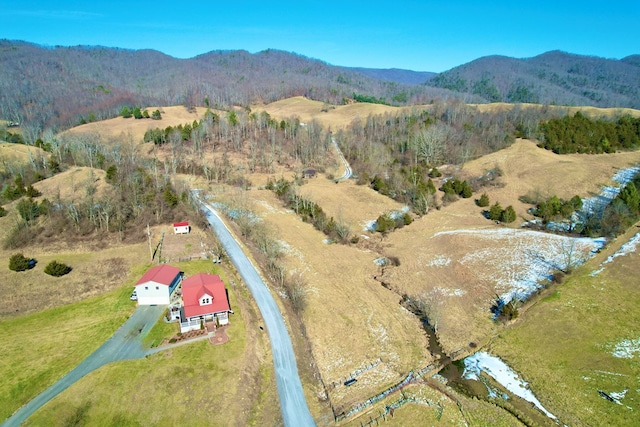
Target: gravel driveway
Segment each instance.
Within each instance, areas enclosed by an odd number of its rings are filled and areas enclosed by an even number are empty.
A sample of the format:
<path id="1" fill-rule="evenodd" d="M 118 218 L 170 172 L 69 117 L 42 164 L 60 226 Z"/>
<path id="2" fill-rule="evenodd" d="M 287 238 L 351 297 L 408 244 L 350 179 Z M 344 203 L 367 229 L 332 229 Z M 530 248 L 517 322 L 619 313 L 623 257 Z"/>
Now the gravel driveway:
<path id="1" fill-rule="evenodd" d="M 129 319 L 100 347 L 71 371 L 54 384 L 18 410 L 1 425 L 5 427 L 17 427 L 38 409 L 83 377 L 93 371 L 111 362 L 141 358 L 145 357 L 147 353 L 143 346 L 140 338 L 146 334 L 161 316 L 166 306 L 139 306 Z"/>
<path id="2" fill-rule="evenodd" d="M 308 409 L 298 372 L 291 341 L 281 313 L 270 292 L 255 268 L 218 215 L 212 207 L 200 201 L 205 210 L 208 221 L 220 242 L 224 247 L 229 258 L 233 263 L 251 292 L 261 312 L 270 339 L 276 376 L 276 382 L 283 420 L 286 426 L 313 426 L 315 423 Z"/>

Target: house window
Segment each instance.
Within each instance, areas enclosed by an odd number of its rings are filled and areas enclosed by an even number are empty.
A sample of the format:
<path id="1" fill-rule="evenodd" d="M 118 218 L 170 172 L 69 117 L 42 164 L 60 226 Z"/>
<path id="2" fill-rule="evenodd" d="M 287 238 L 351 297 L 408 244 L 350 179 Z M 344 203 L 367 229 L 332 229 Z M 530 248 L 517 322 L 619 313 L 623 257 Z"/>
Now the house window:
<path id="1" fill-rule="evenodd" d="M 203 298 L 201 304 L 201 305 L 205 305 L 210 303 L 210 299 L 208 298 Z"/>
<path id="2" fill-rule="evenodd" d="M 145 290 L 149 290 L 149 287 L 147 286 L 145 286 Z"/>
<path id="3" fill-rule="evenodd" d="M 157 290 L 159 290 L 159 287 L 157 286 L 154 288 Z"/>

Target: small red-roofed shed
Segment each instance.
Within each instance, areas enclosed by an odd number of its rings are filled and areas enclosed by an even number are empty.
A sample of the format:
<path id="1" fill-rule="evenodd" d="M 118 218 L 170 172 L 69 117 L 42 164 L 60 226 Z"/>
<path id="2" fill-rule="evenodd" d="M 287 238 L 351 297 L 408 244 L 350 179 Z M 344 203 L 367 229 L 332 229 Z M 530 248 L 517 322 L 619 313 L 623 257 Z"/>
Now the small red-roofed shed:
<path id="1" fill-rule="evenodd" d="M 175 235 L 176 234 L 189 234 L 190 230 L 190 227 L 189 222 L 175 222 L 177 223 L 173 223 L 173 227 Z"/>
<path id="2" fill-rule="evenodd" d="M 181 331 L 184 332 L 199 328 L 201 321 L 215 321 L 220 325 L 225 325 L 229 323 L 228 315 L 231 311 L 225 286 L 220 277 L 216 275 L 203 273 L 199 273 L 184 280 L 182 284 L 183 312 L 181 327 Z"/>

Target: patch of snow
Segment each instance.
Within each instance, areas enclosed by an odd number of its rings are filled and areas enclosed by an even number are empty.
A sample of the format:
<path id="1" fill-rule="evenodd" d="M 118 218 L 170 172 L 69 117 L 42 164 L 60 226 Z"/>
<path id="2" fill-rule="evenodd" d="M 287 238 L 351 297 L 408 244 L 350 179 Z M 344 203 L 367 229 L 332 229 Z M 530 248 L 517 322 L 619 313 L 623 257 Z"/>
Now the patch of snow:
<path id="1" fill-rule="evenodd" d="M 484 372 L 490 376 L 513 394 L 533 404 L 550 418 L 556 420 L 557 417 L 545 409 L 528 387 L 528 383 L 523 380 L 500 359 L 485 352 L 478 352 L 464 359 L 465 369 L 462 376 L 467 379 L 476 380 L 480 380 L 480 373 Z"/>
<path id="2" fill-rule="evenodd" d="M 467 293 L 466 292 L 465 290 L 459 289 L 450 289 L 446 288 L 436 287 L 433 291 L 442 295 L 447 296 L 462 296 Z"/>
<path id="3" fill-rule="evenodd" d="M 577 238 L 530 230 L 502 228 L 495 229 L 457 230 L 436 233 L 434 237 L 445 235 L 470 234 L 489 241 L 485 247 L 469 252 L 457 261 L 461 264 L 466 264 L 475 271 L 479 279 L 494 285 L 502 300 L 507 303 L 513 299 L 524 300 L 541 287 L 541 282 L 550 279 L 555 270 L 564 270 L 577 267 L 595 254 L 605 243 L 606 239 Z M 484 265 L 493 263 L 497 268 L 485 273 Z M 491 244 L 498 241 L 499 245 Z"/>
<path id="4" fill-rule="evenodd" d="M 615 345 L 612 355 L 617 358 L 632 359 L 637 355 L 640 354 L 640 338 L 636 339 L 626 339 L 621 341 Z"/>
<path id="5" fill-rule="evenodd" d="M 363 230 L 366 231 L 375 231 L 376 225 L 376 220 L 369 220 L 371 221 L 366 221 Z"/>
<path id="6" fill-rule="evenodd" d="M 615 403 L 622 405 L 622 403 L 620 402 L 625 396 L 628 391 L 628 389 L 626 389 L 620 392 L 613 392 L 609 393 L 609 396 L 614 399 Z"/>
<path id="7" fill-rule="evenodd" d="M 616 258 L 620 256 L 625 256 L 635 252 L 638 244 L 640 243 L 640 232 L 634 235 L 630 240 L 622 245 L 620 249 L 610 256 L 604 261 L 600 265 L 601 268 L 590 273 L 591 277 L 595 276 L 604 270 L 604 265 L 610 263 Z"/>
<path id="8" fill-rule="evenodd" d="M 612 262 L 615 258 L 619 256 L 623 256 L 627 255 L 636 251 L 637 246 L 640 241 L 640 233 L 635 234 L 629 241 L 622 245 L 620 249 L 606 259 L 603 263 L 604 264 Z"/>
<path id="9" fill-rule="evenodd" d="M 617 186 L 619 187 L 607 186 L 602 187 L 601 192 L 598 196 L 583 199 L 583 207 L 579 215 L 580 216 L 585 217 L 589 215 L 599 213 L 618 195 L 621 190 L 621 188 L 632 180 L 634 176 L 640 172 L 640 166 L 637 166 L 629 168 L 621 169 L 611 179 L 621 185 Z"/>
<path id="10" fill-rule="evenodd" d="M 443 256 L 445 255 L 438 255 L 438 256 L 428 262 L 427 265 L 429 267 L 442 267 L 447 266 L 451 263 L 451 259 L 448 257 Z"/>
<path id="11" fill-rule="evenodd" d="M 403 216 L 410 211 L 409 206 L 405 206 L 400 209 L 401 210 L 392 211 L 388 212 L 389 217 L 394 220 Z M 377 220 L 369 220 L 371 221 L 366 221 L 364 225 L 364 231 L 375 231 L 376 229 L 376 224 Z"/>

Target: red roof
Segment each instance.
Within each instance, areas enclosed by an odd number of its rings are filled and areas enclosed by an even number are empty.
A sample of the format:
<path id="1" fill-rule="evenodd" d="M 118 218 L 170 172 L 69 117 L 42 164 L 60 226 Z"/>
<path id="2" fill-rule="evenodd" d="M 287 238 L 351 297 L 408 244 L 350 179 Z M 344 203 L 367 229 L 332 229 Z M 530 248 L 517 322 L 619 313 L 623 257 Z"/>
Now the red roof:
<path id="1" fill-rule="evenodd" d="M 178 268 L 166 264 L 162 264 L 154 267 L 148 270 L 136 284 L 136 286 L 145 283 L 152 281 L 164 285 L 169 286 L 181 272 Z"/>
<path id="2" fill-rule="evenodd" d="M 178 223 L 173 223 L 173 225 L 174 227 L 189 226 L 189 222 L 176 222 Z"/>
<path id="3" fill-rule="evenodd" d="M 184 313 L 187 318 L 199 316 L 226 311 L 230 311 L 230 308 L 224 284 L 218 275 L 200 273 L 185 279 L 182 283 L 182 294 L 184 306 Z M 205 294 L 211 296 L 213 300 L 211 304 L 200 305 L 200 298 Z"/>

